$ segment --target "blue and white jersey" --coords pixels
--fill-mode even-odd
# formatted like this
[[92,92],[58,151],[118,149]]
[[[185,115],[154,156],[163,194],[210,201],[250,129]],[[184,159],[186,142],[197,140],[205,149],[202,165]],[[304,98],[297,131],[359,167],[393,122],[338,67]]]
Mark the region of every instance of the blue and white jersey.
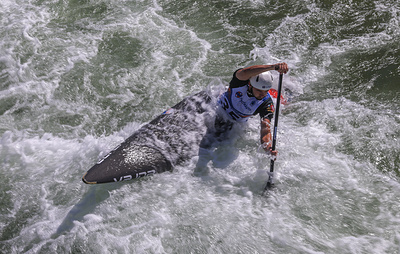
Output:
[[236,74],[237,70],[233,75],[228,91],[227,91],[221,95],[218,101],[221,107],[227,114],[231,119],[240,122],[246,122],[250,116],[259,114],[261,118],[268,118],[270,121],[273,117],[274,111],[273,101],[269,93],[263,99],[259,100],[256,98],[248,91],[249,87],[249,80],[244,81],[237,79]]
[[261,100],[256,99],[254,96],[250,97],[247,91],[248,89],[248,85],[234,88],[229,88],[228,91],[222,94],[219,99],[219,103],[228,115],[234,120],[240,122],[244,122],[248,120],[250,116],[254,115],[257,109],[270,98],[269,94]]

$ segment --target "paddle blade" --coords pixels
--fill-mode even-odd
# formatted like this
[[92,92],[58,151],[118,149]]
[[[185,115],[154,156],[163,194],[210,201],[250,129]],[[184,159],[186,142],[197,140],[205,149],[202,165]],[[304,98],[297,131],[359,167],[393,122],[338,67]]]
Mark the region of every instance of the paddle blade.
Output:
[[264,191],[271,189],[274,187],[274,181],[273,183],[274,176],[274,172],[269,172],[268,175],[269,175],[267,183],[264,189]]

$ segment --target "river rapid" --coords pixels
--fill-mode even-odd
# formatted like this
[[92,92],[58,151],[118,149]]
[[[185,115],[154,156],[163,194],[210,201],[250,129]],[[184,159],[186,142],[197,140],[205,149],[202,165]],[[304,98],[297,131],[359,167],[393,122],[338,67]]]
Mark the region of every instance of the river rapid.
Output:
[[[380,1],[366,0],[226,0],[222,1],[168,0],[98,0],[1,0],[0,8],[0,253],[285,253],[400,253],[400,6],[397,0]],[[277,148],[279,152],[275,165],[275,188],[262,196],[268,175],[270,158],[259,150],[259,117],[252,118],[244,129],[233,132],[232,137],[213,152],[208,176],[198,177],[193,174],[198,155],[169,172],[129,182],[94,186],[83,184],[81,176],[103,156],[142,126],[187,96],[205,89],[220,89],[227,85],[235,69],[255,64],[271,64],[285,61],[291,70],[282,80],[291,102],[282,107],[279,123]]]

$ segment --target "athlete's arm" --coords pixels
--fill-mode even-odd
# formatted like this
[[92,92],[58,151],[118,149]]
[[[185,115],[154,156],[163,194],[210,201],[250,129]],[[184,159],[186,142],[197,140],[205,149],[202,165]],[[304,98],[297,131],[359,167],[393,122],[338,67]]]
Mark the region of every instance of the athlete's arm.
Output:
[[245,80],[249,80],[250,78],[266,71],[275,70],[276,70],[281,73],[287,73],[288,69],[288,65],[285,63],[276,63],[278,64],[268,65],[257,65],[251,66],[241,69],[236,72],[236,77],[240,80],[244,81]]
[[270,155],[275,156],[277,155],[277,151],[276,150],[272,151],[272,145],[271,126],[270,120],[267,118],[262,118],[261,121],[261,134],[260,132],[261,143],[263,148],[266,152],[272,154]]

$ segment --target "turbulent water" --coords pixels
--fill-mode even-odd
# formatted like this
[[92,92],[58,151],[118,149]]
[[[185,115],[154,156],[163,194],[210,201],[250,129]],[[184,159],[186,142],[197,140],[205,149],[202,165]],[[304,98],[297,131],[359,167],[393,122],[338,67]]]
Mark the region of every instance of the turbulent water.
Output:
[[[0,253],[400,253],[400,5],[398,0],[379,1],[365,0],[290,0],[286,1],[240,0],[209,1],[179,0],[141,0],[131,1],[101,0],[1,0],[0,8]],[[218,89],[227,85],[235,69],[253,64],[269,64],[285,61],[291,70],[283,79],[284,88],[291,91],[291,102],[283,107],[279,120],[278,145],[279,154],[275,164],[276,188],[262,196],[269,169],[269,158],[259,150],[259,119],[253,118],[243,130],[234,132],[231,139],[217,148],[208,166],[210,173],[206,178],[192,175],[199,157],[194,157],[173,171],[126,183],[92,186],[83,184],[80,177],[99,159],[146,123],[187,96],[205,89]]]

